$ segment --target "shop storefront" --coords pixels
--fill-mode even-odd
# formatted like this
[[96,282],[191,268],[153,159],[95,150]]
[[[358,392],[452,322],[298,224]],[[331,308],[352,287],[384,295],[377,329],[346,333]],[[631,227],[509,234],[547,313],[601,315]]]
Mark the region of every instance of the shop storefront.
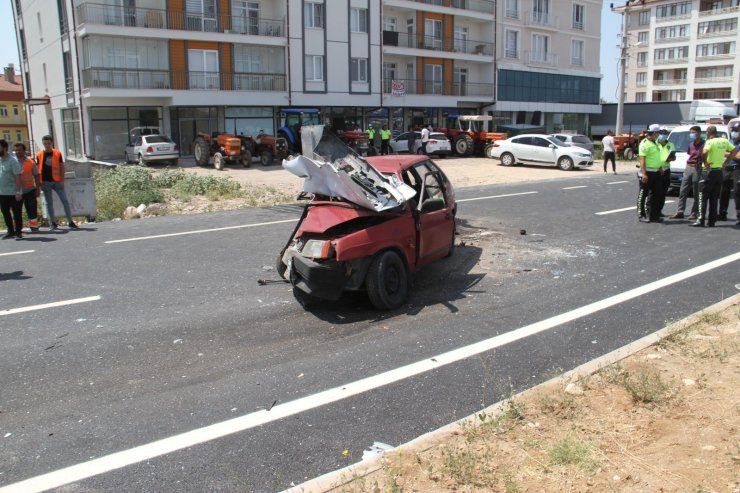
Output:
[[171,128],[173,141],[179,145],[181,156],[187,156],[192,155],[193,149],[192,145],[196,136],[200,133],[206,133],[210,135],[214,132],[221,130],[218,123],[218,107],[175,107],[170,109]]
[[[90,112],[92,143],[92,154],[97,159],[122,159],[125,146],[129,143],[131,130],[137,127],[153,127],[162,129],[162,107],[91,107]],[[65,135],[65,145],[67,145],[67,135]],[[68,136],[74,141],[74,135]],[[73,115],[69,115],[71,121]]]
[[274,134],[275,128],[275,121],[274,121],[276,109],[272,107],[227,107],[224,111],[224,118],[225,126],[223,131],[235,134],[255,137],[261,132],[268,134]]

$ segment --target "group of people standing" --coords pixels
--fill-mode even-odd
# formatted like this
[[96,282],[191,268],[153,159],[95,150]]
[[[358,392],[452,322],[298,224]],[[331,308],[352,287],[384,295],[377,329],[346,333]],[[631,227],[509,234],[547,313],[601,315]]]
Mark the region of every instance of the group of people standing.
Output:
[[[736,158],[740,149],[740,123],[735,123],[731,129],[732,142],[725,137],[718,135],[716,125],[707,126],[705,141],[701,135],[701,129],[698,125],[691,128],[687,163],[681,185],[677,212],[670,218],[683,219],[689,188],[694,190],[694,204],[689,219],[694,221],[690,226],[699,227],[714,227],[717,220],[727,220],[727,209],[729,205],[730,188],[734,187],[736,214],[736,224],[740,226],[740,158]],[[647,136],[639,145],[640,176],[640,184],[637,202],[638,217],[640,221],[650,223],[663,221],[662,209],[665,203],[665,197],[670,185],[670,162],[675,160],[676,148],[668,139],[668,129],[657,124],[649,125]]]
[[53,138],[47,135],[42,138],[44,149],[38,152],[35,159],[28,156],[26,146],[22,143],[14,144],[14,155],[9,152],[9,142],[0,138],[0,207],[8,231],[1,239],[23,239],[23,206],[29,219],[29,228],[31,232],[39,232],[39,222],[37,201],[43,191],[51,230],[58,230],[53,204],[53,193],[56,193],[64,208],[70,229],[79,229],[73,220],[69,203],[64,187],[65,168],[61,152],[53,147]]
[[[387,124],[383,124],[380,130],[376,131],[370,123],[365,133],[369,139],[372,146],[375,146],[375,142],[376,138],[380,137],[380,155],[387,155],[391,153],[390,140],[394,135],[394,132],[398,133],[397,129],[393,131],[389,130]],[[408,151],[411,154],[416,153],[416,141],[417,137],[416,132],[419,131],[415,125],[408,125],[408,137],[407,141]],[[421,154],[426,154],[426,147],[429,140],[429,135],[431,131],[431,125],[423,125],[420,132],[421,150]]]

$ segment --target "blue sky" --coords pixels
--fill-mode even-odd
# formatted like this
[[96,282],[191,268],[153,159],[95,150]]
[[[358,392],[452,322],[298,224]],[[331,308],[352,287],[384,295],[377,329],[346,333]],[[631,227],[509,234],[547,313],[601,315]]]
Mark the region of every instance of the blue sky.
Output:
[[[617,74],[617,65],[618,51],[616,47],[619,42],[617,35],[620,30],[621,17],[611,12],[609,6],[609,0],[604,0],[602,7],[602,35],[600,51],[600,63],[603,76],[601,87],[601,97],[608,102],[616,102]],[[17,47],[11,2],[0,0],[0,45],[5,47],[0,55],[0,62],[4,68],[9,63],[14,63],[16,67],[20,67]]]

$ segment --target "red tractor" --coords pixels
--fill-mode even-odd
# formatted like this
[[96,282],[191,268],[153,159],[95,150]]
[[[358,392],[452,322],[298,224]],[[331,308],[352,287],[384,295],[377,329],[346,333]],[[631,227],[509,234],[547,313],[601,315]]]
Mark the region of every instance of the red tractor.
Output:
[[506,140],[506,133],[488,132],[485,128],[487,122],[491,121],[493,117],[486,115],[449,115],[446,120],[446,127],[436,129],[440,132],[445,133],[452,144],[453,149],[456,154],[465,157],[475,154],[482,155],[487,146],[497,140]]
[[369,138],[365,132],[352,130],[343,131],[340,136],[342,142],[355,151],[358,155],[367,156],[369,151],[370,145]]
[[213,159],[213,164],[216,169],[222,170],[226,164],[240,163],[245,167],[249,166],[251,162],[251,155],[243,144],[242,139],[238,136],[227,133],[214,132],[211,136],[206,133],[199,133],[193,143],[193,152],[195,161],[198,166],[208,166],[211,156]]
[[267,166],[271,165],[275,158],[282,159],[288,156],[289,152],[287,140],[283,137],[276,137],[272,135],[266,134],[261,130],[255,138],[241,136],[245,142],[245,146],[248,152],[253,156],[258,156],[262,165]]

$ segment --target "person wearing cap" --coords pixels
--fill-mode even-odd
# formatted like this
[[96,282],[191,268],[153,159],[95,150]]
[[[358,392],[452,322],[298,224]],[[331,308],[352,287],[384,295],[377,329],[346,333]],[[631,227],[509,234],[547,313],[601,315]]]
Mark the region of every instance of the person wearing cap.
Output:
[[702,153],[705,142],[702,136],[700,127],[696,125],[690,128],[689,133],[689,137],[690,141],[688,149],[688,156],[684,173],[681,182],[677,211],[671,218],[674,219],[683,219],[689,190],[691,188],[693,195],[693,204],[688,220],[696,220],[698,211],[699,199],[698,185],[702,171],[702,166],[703,160]]
[[676,148],[674,144],[668,140],[669,130],[664,126],[661,125],[657,141],[660,147],[660,155],[662,163],[661,174],[662,193],[658,204],[660,217],[664,217],[662,211],[665,204],[665,199],[670,187],[670,162],[676,160]]
[[735,225],[740,227],[740,122],[735,122],[730,129],[730,137],[735,147],[736,152],[733,159],[728,159],[727,164],[724,170],[719,202],[719,220],[723,221],[727,219],[727,215],[731,191],[734,185],[735,218],[736,220]]
[[[659,145],[656,141],[661,127],[657,124],[653,124],[649,126],[646,138],[641,141],[638,152],[640,165],[640,186],[637,203],[638,207],[639,220],[643,222],[661,222],[659,207],[661,194],[663,189],[662,184],[662,169],[663,163],[661,157],[661,150]],[[645,201],[648,196],[650,209],[648,217],[645,207]]]
[[[717,217],[719,196],[723,169],[728,161],[733,159],[737,152],[736,147],[725,137],[718,137],[716,126],[710,125],[707,129],[707,140],[704,146],[703,153],[704,166],[706,173],[699,183],[699,195],[701,204],[699,209],[698,220],[691,225],[695,227],[704,227],[706,223],[710,227],[714,227]],[[728,151],[730,153],[726,160],[725,156]]]
[[391,130],[389,130],[387,124],[383,124],[380,131],[381,144],[381,148],[380,155],[386,155],[389,153],[390,145],[390,141],[392,134]]

